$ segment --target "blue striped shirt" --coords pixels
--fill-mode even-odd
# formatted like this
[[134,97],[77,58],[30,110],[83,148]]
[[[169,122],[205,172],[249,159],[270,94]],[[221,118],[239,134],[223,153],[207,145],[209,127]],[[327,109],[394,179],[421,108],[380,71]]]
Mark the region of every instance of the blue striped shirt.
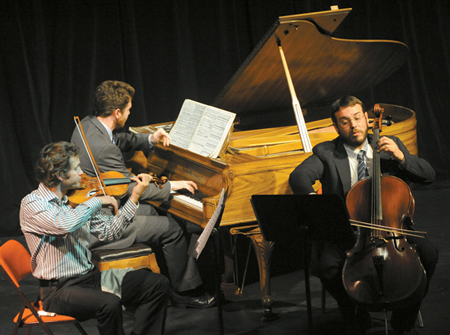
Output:
[[91,261],[91,253],[88,248],[91,233],[102,241],[112,241],[121,237],[124,230],[133,220],[138,206],[130,200],[120,209],[118,215],[112,216],[105,214],[101,209],[101,201],[95,197],[73,208],[69,205],[67,196],[63,197],[62,201],[49,189],[41,183],[37,189],[22,199],[20,211],[20,224],[30,250],[32,271],[35,278],[48,280],[85,274],[95,267]]

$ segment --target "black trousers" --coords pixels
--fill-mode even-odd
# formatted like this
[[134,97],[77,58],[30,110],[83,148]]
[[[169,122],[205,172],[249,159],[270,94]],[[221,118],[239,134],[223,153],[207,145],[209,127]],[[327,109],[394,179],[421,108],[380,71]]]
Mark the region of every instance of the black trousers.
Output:
[[[355,315],[355,304],[348,295],[344,287],[342,280],[342,271],[346,258],[346,250],[343,246],[333,242],[318,242],[313,244],[312,266],[312,272],[320,278],[322,283],[328,292],[336,299],[343,317],[347,322],[354,321]],[[419,256],[427,276],[427,291],[431,279],[434,273],[438,259],[438,250],[427,238],[407,237],[409,243],[415,245]],[[408,331],[413,328],[420,307],[421,301],[407,308],[392,310],[391,326],[398,331]]]
[[59,314],[72,316],[80,321],[96,318],[98,322],[97,326],[100,334],[109,335],[124,335],[122,313],[122,305],[135,311],[132,334],[164,334],[164,329],[170,284],[168,279],[162,275],[153,273],[148,268],[129,272],[125,275],[122,285],[122,299],[111,293],[101,291],[100,284],[100,272],[96,269],[87,274],[79,277],[62,278],[52,286],[40,288],[40,293],[44,309]]
[[188,255],[188,243],[183,231],[175,218],[170,215],[164,216],[159,216],[155,209],[147,203],[141,203],[136,213],[135,221],[126,228],[121,238],[118,240],[107,243],[101,242],[91,235],[90,249],[120,249],[128,247],[135,243],[143,243],[153,248],[162,248],[170,280],[173,287],[176,291],[181,292],[194,289],[202,285],[202,279],[194,258]]

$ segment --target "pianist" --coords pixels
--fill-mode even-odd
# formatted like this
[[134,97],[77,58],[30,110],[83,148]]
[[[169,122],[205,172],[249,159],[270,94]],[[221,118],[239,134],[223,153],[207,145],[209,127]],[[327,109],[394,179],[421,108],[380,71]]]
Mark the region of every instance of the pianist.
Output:
[[[347,96],[334,102],[331,107],[331,116],[336,130],[339,136],[335,140],[318,144],[313,150],[313,154],[295,169],[290,176],[289,183],[294,193],[301,194],[309,194],[314,192],[312,186],[317,179],[321,181],[323,194],[329,193],[338,194],[344,198],[352,185],[358,181],[357,164],[357,153],[365,149],[365,160],[369,167],[373,158],[371,144],[372,136],[367,134],[368,128],[368,116],[361,101],[353,96]],[[346,258],[345,249],[351,249],[351,245],[344,246],[334,242],[320,242],[315,244],[317,256],[312,267],[316,269],[323,285],[337,301],[342,315],[347,324],[349,334],[364,334],[372,324],[369,313],[357,308],[346,293],[341,277],[342,269]],[[398,138],[383,136],[378,143],[378,150],[380,154],[382,173],[393,175],[408,181],[427,183],[434,181],[435,175],[434,169],[424,160],[410,154],[405,146]],[[397,334],[414,334],[414,325],[420,306],[420,302],[407,308],[393,311],[391,321],[391,325]],[[428,284],[435,269],[438,257],[438,251],[427,238],[408,237],[408,242],[416,245],[423,265],[426,271]]]
[[[187,241],[183,231],[172,216],[159,216],[155,209],[143,200],[167,200],[171,191],[186,189],[193,194],[197,186],[193,181],[172,181],[164,184],[162,188],[149,186],[140,198],[141,203],[134,222],[128,226],[120,240],[106,244],[91,236],[91,243],[90,248],[126,248],[136,242],[144,243],[152,247],[162,247],[172,286],[171,300],[174,307],[208,308],[215,305],[216,299],[203,290],[202,280],[194,258],[190,257],[187,252]],[[125,124],[129,115],[135,90],[131,85],[118,81],[105,81],[96,88],[94,102],[94,108],[96,115],[88,116],[81,121],[82,127],[87,141],[100,172],[117,171],[131,178],[131,173],[127,170],[122,152],[140,150],[147,152],[151,151],[157,142],[162,140],[164,145],[169,145],[170,137],[162,128],[152,135],[125,133],[113,133],[114,129],[121,129]],[[76,127],[70,140],[81,148],[80,159],[82,169],[89,176],[94,176],[94,170],[84,146],[79,132]],[[135,183],[130,183],[129,192],[133,189]]]

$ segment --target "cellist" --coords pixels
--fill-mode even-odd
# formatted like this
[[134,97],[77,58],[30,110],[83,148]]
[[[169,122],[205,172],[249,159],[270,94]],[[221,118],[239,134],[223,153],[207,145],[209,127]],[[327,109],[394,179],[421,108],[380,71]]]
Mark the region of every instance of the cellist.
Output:
[[[369,124],[368,114],[365,109],[364,105],[358,98],[351,96],[345,96],[331,104],[331,116],[334,127],[339,136],[334,140],[318,144],[313,149],[313,154],[298,166],[290,175],[289,182],[294,194],[314,194],[313,186],[317,179],[322,183],[322,194],[338,194],[344,199],[351,188],[359,179],[370,176],[373,155],[372,148],[372,135],[368,134]],[[372,321],[368,312],[357,307],[347,294],[342,281],[342,269],[346,259],[346,251],[353,247],[348,243],[326,242],[316,242],[313,247],[311,267],[313,271],[320,279],[327,291],[336,299],[345,324],[346,334],[364,334],[371,327]],[[395,136],[382,136],[376,147],[380,154],[381,170],[382,174],[396,176],[407,182],[430,183],[435,180],[435,171],[427,161],[409,153],[405,145]],[[438,259],[438,251],[432,243],[426,238],[407,236],[408,243],[415,245],[421,261],[427,276],[427,289]],[[415,334],[414,324],[420,307],[420,302],[415,305],[393,311],[390,324],[396,334]],[[358,179],[358,153],[364,165],[360,165],[360,175]]]

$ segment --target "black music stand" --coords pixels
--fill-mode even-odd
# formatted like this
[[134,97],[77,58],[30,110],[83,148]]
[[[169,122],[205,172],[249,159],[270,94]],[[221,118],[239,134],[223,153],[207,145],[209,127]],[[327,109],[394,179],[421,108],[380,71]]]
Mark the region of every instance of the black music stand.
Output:
[[[217,223],[211,233],[213,245],[212,248],[213,263],[215,278],[215,295],[217,303],[217,313],[219,328],[219,335],[224,335],[223,318],[222,305],[221,282],[221,278],[220,263],[221,265],[220,256],[220,250],[221,248],[219,231],[220,223],[223,214],[225,203],[221,209],[220,215]],[[224,200],[224,202],[226,198],[226,194]]]
[[309,259],[311,244],[312,241],[354,241],[353,230],[350,225],[348,213],[345,205],[342,199],[337,195],[253,195],[251,201],[259,227],[265,240],[277,242],[281,242],[292,236],[299,236],[304,247],[304,266],[305,286],[307,303],[309,332],[312,333],[313,326],[312,317],[311,298],[309,276]]

